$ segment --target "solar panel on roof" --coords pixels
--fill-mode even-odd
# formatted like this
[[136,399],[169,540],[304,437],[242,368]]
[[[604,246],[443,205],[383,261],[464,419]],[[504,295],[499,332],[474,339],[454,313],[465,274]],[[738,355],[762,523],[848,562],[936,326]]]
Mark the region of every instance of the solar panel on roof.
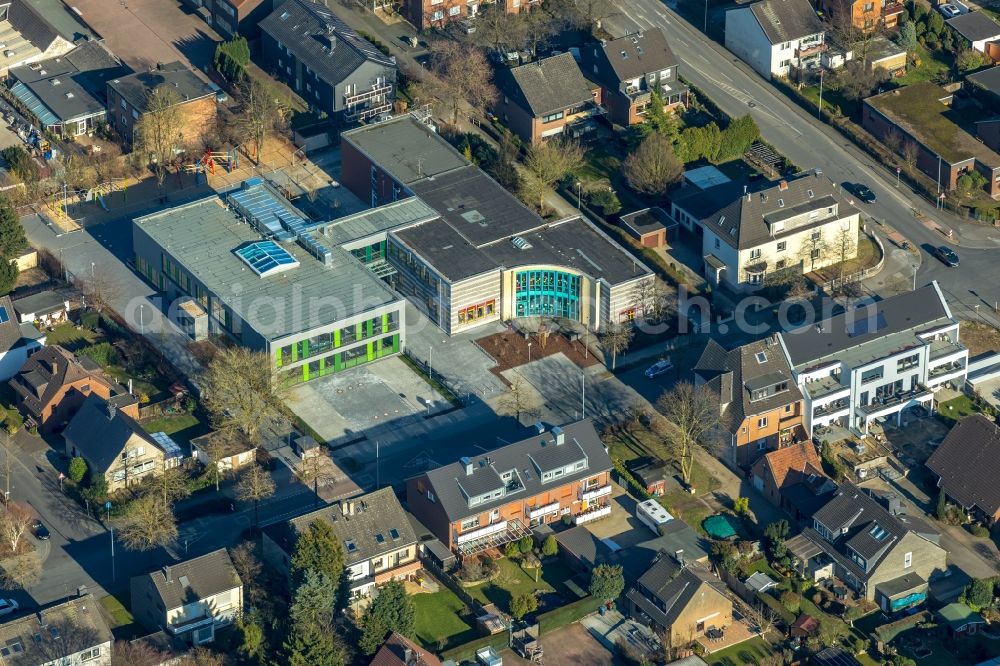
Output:
[[261,277],[297,267],[300,263],[286,250],[273,241],[258,241],[236,250],[236,254]]

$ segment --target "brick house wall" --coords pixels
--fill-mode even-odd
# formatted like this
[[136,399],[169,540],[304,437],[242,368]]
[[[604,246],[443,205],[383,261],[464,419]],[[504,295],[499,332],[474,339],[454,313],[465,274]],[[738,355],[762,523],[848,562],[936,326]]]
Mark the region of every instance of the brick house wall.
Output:
[[[213,94],[196,99],[180,103],[181,131],[184,145],[188,147],[198,146],[204,137],[215,131],[217,112],[217,103]],[[109,86],[107,90],[108,104],[108,122],[119,137],[126,149],[132,149],[135,138],[135,126],[143,116],[128,101],[123,99]]]
[[[363,201],[373,206],[389,203],[395,200],[409,197],[406,188],[377,166],[348,141],[341,141],[342,164],[341,173],[341,183]],[[378,200],[373,201],[372,172],[373,166],[376,171],[374,193]],[[398,193],[394,199],[394,192]]]
[[[736,463],[742,467],[748,466],[767,452],[778,448],[780,431],[803,425],[803,402],[800,401],[763,413],[750,416],[745,419],[735,434],[736,450]],[[761,418],[766,418],[766,426],[759,425]],[[763,449],[757,444],[763,440]]]

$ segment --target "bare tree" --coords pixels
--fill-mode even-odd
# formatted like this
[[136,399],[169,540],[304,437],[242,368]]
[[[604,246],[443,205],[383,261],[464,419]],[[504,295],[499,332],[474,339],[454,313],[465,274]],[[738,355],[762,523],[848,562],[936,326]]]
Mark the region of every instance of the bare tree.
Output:
[[683,174],[683,166],[674,154],[672,142],[668,137],[660,133],[655,132],[648,135],[634,152],[627,156],[623,164],[623,174],[633,189],[644,194],[658,197],[664,195],[669,187],[679,181]]
[[175,518],[169,505],[165,504],[159,496],[152,494],[138,498],[129,504],[123,517],[119,522],[119,539],[127,550],[145,551],[171,544],[176,540],[178,532]]
[[203,646],[199,646],[187,652],[176,662],[176,666],[224,666],[227,662],[225,654],[215,652]]
[[274,495],[276,487],[271,474],[261,465],[254,463],[243,473],[236,487],[236,498],[241,501],[252,501],[254,505],[254,531],[257,527],[259,522],[259,504],[261,500],[266,499]]
[[17,554],[23,537],[28,531],[35,518],[34,514],[29,506],[16,502],[7,502],[4,513],[0,513],[0,536],[11,554]]
[[659,323],[664,321],[671,313],[676,311],[676,291],[657,278],[639,281],[635,286],[630,304],[636,311],[636,317],[648,323]]
[[763,636],[765,636],[772,631],[777,621],[777,615],[771,607],[758,601],[740,606],[743,612],[757,627],[758,632]]
[[240,110],[238,118],[238,125],[245,139],[251,142],[254,148],[254,159],[259,163],[266,138],[270,132],[280,125],[283,117],[283,109],[273,85],[251,75],[242,83],[239,90]]
[[205,474],[214,484],[218,492],[222,480],[232,471],[232,464],[228,459],[242,448],[237,441],[240,434],[231,430],[220,430],[212,433],[199,440],[197,444],[199,450],[204,453],[207,460],[205,464]]
[[521,15],[507,12],[505,6],[499,3],[489,3],[478,15],[476,21],[476,32],[472,34],[477,42],[495,53],[502,54],[514,45],[520,44],[523,40],[523,23],[519,20]]
[[612,357],[612,370],[616,369],[616,364],[617,356],[625,351],[631,343],[634,333],[633,327],[629,324],[624,324],[613,322],[609,322],[607,327],[604,332],[600,335],[600,340],[602,345],[606,351],[611,353]]
[[530,384],[518,374],[514,376],[509,390],[502,398],[500,404],[502,409],[516,418],[520,424],[523,415],[527,415],[529,420],[534,419],[540,414],[540,410],[536,395]]
[[152,494],[158,496],[163,503],[170,506],[191,494],[187,484],[187,477],[182,468],[176,467],[168,467],[166,460],[159,462],[159,468],[155,473],[151,473],[142,478],[139,490],[140,494]]
[[7,589],[26,589],[34,585],[41,579],[42,571],[42,563],[39,555],[35,550],[27,553],[16,555],[0,560],[0,587]]
[[901,149],[903,140],[899,131],[894,126],[883,139],[883,142],[893,155],[898,155]]
[[104,267],[99,267],[95,264],[90,267],[89,276],[86,271],[76,279],[75,284],[81,291],[92,307],[100,313],[107,309],[113,309],[114,304],[122,297],[124,290],[120,281],[116,278]]
[[672,452],[672,458],[677,462],[684,482],[690,484],[697,448],[701,445],[703,437],[718,424],[720,416],[719,401],[706,386],[696,386],[689,382],[680,382],[672,389],[664,393],[657,401],[657,408],[669,422],[669,427],[661,428],[662,432],[658,433],[669,448],[661,448],[659,452],[668,451]]
[[259,445],[262,427],[268,421],[279,417],[285,412],[279,389],[273,377],[273,361],[269,355],[242,347],[229,347],[217,353],[201,378],[203,402],[210,414],[214,426],[221,430],[229,430],[241,432],[252,445]]
[[495,101],[498,93],[491,81],[492,70],[483,52],[474,46],[448,40],[439,40],[431,44],[431,69],[437,80],[433,86],[437,98],[449,105],[453,124],[457,123],[462,105],[467,104],[480,114]]
[[259,607],[265,595],[264,588],[259,583],[263,567],[255,552],[255,544],[251,541],[244,542],[228,549],[229,555],[235,569],[246,587],[251,606]]
[[906,139],[903,143],[901,151],[901,156],[908,171],[912,171],[916,165],[919,152],[919,149],[916,143],[910,139]]
[[183,148],[183,117],[180,105],[182,101],[175,89],[169,86],[162,85],[153,90],[147,101],[147,110],[135,124],[135,143],[137,149],[152,167],[159,187],[162,187],[167,174],[169,165],[174,162],[175,150]]
[[169,655],[142,638],[133,640],[121,640],[115,641],[111,654],[110,666],[159,666],[169,659]]
[[542,144],[531,147],[525,160],[525,166],[529,174],[537,180],[537,184],[542,186],[542,193],[539,197],[539,207],[544,209],[544,193],[570,172],[580,167],[584,161],[584,150],[580,145],[571,141],[563,141],[551,140]]
[[873,2],[865,5],[860,13],[855,14],[854,9],[857,5],[850,0],[828,0],[825,4],[827,10],[825,22],[826,33],[840,46],[853,51],[855,59],[867,68],[867,56],[876,38],[884,32],[880,14]]
[[839,229],[834,238],[834,247],[839,264],[839,278],[841,282],[844,280],[846,267],[848,261],[857,255],[857,237],[852,224]]
[[315,502],[318,506],[319,498],[319,488],[337,481],[341,474],[333,460],[325,452],[321,454],[308,457],[300,461],[294,472],[297,478],[306,486],[312,486],[315,497]]
[[802,241],[799,248],[799,255],[803,263],[803,267],[808,266],[808,271],[810,272],[815,269],[816,262],[822,262],[828,252],[829,247],[822,229],[817,229],[812,232],[809,237]]

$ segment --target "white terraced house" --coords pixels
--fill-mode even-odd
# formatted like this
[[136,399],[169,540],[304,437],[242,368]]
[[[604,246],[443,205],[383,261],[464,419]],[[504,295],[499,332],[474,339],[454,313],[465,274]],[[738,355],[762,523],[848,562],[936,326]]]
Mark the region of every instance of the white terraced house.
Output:
[[781,334],[781,343],[805,400],[805,427],[810,436],[817,427],[833,423],[865,433],[873,422],[892,418],[899,424],[904,411],[916,406],[933,407],[935,392],[947,384],[960,389],[967,377],[968,349],[959,342],[959,322],[953,315],[936,281],[919,289],[878,302],[863,303],[853,309]]

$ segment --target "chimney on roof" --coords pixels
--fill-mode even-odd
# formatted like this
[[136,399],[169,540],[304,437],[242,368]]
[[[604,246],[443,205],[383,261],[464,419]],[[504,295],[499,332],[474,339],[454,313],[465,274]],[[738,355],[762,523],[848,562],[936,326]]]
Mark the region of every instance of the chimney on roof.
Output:
[[348,504],[348,514],[349,516],[353,516],[355,512],[355,504],[353,501],[349,501]]
[[556,446],[564,444],[565,440],[565,435],[561,427],[556,426],[552,428],[552,433]]
[[679,549],[674,552],[674,557],[676,561],[677,561],[679,565],[683,566],[685,565],[684,554],[684,549]]
[[171,570],[169,565],[165,565],[163,568],[163,574],[165,579],[167,583],[173,583]]
[[786,191],[788,188],[788,184],[786,180],[781,180],[779,183],[778,187],[779,191]]
[[472,460],[468,457],[462,457],[461,462],[464,467],[466,476],[471,476],[474,470],[474,466]]
[[413,658],[413,650],[409,647],[404,647],[403,662],[408,666],[412,663],[411,661]]
[[110,420],[114,419],[116,412],[116,408],[114,403],[109,399],[106,404],[107,404],[108,418]]
[[534,425],[537,434],[542,434],[545,432],[545,428],[544,424],[540,421],[536,421]]

